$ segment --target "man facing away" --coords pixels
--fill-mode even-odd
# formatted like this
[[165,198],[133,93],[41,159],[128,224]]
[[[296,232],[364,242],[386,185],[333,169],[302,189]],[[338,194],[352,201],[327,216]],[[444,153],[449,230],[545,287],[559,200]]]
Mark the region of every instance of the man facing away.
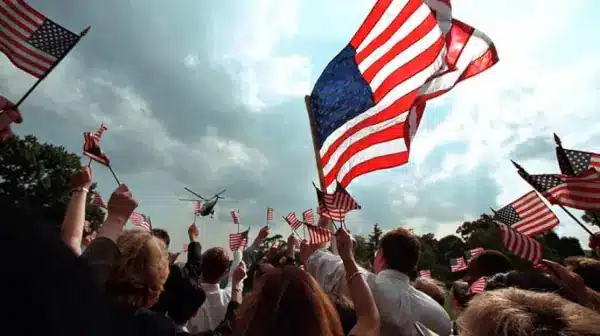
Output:
[[[417,237],[404,228],[398,228],[388,232],[382,237],[374,258],[373,273],[360,268],[360,273],[364,277],[372,292],[380,313],[381,321],[381,336],[387,336],[406,335],[411,336],[418,335],[413,323],[419,322],[434,332],[440,335],[449,335],[452,327],[449,316],[441,306],[426,294],[414,288],[410,283],[409,274],[415,270],[418,264],[420,256],[420,244]],[[303,243],[301,250],[301,257],[308,270],[328,293],[347,293],[346,277],[354,276],[345,274],[343,264],[339,256],[333,254],[324,249],[324,245],[310,247]]]

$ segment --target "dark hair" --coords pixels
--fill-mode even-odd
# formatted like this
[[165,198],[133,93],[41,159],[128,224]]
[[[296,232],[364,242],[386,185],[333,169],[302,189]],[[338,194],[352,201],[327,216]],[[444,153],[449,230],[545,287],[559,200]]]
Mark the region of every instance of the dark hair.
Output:
[[185,324],[188,320],[192,318],[204,302],[207,297],[201,287],[195,285],[189,282],[182,282],[184,283],[179,283],[173,288],[176,292],[173,295],[173,301],[169,308],[168,315],[176,324],[181,325]]
[[167,231],[163,229],[157,228],[153,229],[152,230],[152,234],[162,240],[168,248],[170,244],[170,237]]
[[229,268],[229,257],[223,248],[218,247],[214,247],[207,250],[203,253],[201,258],[202,270],[202,278],[204,282],[209,283],[216,283],[225,273]]
[[514,266],[508,257],[499,251],[493,250],[487,250],[473,257],[469,262],[469,267],[466,272],[471,276],[471,282],[481,277],[494,275],[498,273],[505,273],[514,270]]
[[329,296],[339,316],[341,322],[344,335],[348,335],[357,322],[357,317],[355,309],[352,301],[348,297],[331,293],[328,293]]
[[552,278],[548,277],[536,270],[532,270],[528,271],[512,271],[505,273],[499,273],[491,277],[486,280],[486,291],[511,287],[537,292],[550,292],[558,294],[571,301],[578,302],[578,299],[570,294],[559,284],[555,282]]
[[389,268],[403,273],[408,275],[415,270],[420,258],[420,244],[418,238],[412,234],[409,230],[402,228],[397,228],[384,234],[379,243],[379,248],[382,250],[383,256]]
[[453,297],[456,301],[458,306],[462,308],[464,308],[467,304],[469,300],[468,290],[469,286],[465,281],[459,280],[452,283],[452,293]]

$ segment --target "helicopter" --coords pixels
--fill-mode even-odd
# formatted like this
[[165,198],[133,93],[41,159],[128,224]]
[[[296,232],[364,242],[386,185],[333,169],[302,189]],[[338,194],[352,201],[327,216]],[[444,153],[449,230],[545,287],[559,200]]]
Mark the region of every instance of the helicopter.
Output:
[[202,201],[198,214],[203,217],[210,215],[212,219],[215,211],[215,207],[219,199],[223,199],[225,197],[219,196],[227,190],[225,188],[213,196],[209,200],[203,197],[186,187],[183,188],[200,199],[179,199],[182,201]]

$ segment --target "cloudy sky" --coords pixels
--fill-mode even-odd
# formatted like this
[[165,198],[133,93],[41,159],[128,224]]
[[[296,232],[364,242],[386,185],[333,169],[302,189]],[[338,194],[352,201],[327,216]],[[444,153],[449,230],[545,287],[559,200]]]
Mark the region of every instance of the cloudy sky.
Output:
[[[109,0],[99,1],[56,0],[29,0],[33,6],[74,32],[92,25],[90,33],[22,106],[25,122],[14,129],[19,134],[35,134],[40,140],[62,145],[80,154],[83,131],[94,131],[103,121],[109,126],[102,143],[120,179],[130,187],[140,204],[140,211],[152,216],[154,226],[168,229],[172,236],[172,251],[180,250],[192,219],[192,204],[178,201],[178,197],[188,197],[184,185],[207,197],[224,188],[228,189],[214,219],[200,218],[201,242],[206,246],[227,245],[227,233],[236,231],[227,210],[239,208],[243,227],[252,226],[251,238],[265,222],[265,208],[274,207],[277,219],[289,211],[300,212],[316,204],[311,182],[317,179],[304,98],[329,60],[345,46],[373,4],[374,0],[248,0],[210,1]],[[488,72],[466,82],[429,106],[412,149],[409,165],[359,178],[348,189],[365,208],[352,214],[347,223],[353,232],[367,233],[377,221],[384,229],[401,225],[415,228],[418,233],[434,232],[438,235],[451,234],[462,221],[473,219],[490,207],[500,207],[529,191],[508,160],[513,157],[532,173],[557,172],[551,133],[558,132],[566,147],[600,151],[600,139],[595,116],[600,103],[600,47],[594,42],[600,25],[596,20],[599,4],[588,1],[515,0],[495,1],[455,1],[454,16],[487,33],[496,42],[501,62]],[[0,93],[16,101],[34,81],[0,56]],[[109,171],[96,164],[94,172],[101,194],[107,199],[116,185]],[[585,238],[585,234],[560,211],[560,234]],[[290,231],[282,220],[275,220],[270,227],[286,236]]]

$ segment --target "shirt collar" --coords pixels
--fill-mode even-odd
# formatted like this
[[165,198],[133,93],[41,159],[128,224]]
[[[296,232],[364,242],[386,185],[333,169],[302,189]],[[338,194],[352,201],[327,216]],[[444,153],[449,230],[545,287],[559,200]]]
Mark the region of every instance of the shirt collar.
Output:
[[216,292],[220,290],[220,285],[217,283],[218,284],[201,283],[200,285],[204,291],[209,292]]
[[398,280],[404,283],[409,283],[409,277],[405,274],[401,272],[394,270],[390,269],[386,269],[379,272],[378,275],[385,278],[389,278],[393,279]]

